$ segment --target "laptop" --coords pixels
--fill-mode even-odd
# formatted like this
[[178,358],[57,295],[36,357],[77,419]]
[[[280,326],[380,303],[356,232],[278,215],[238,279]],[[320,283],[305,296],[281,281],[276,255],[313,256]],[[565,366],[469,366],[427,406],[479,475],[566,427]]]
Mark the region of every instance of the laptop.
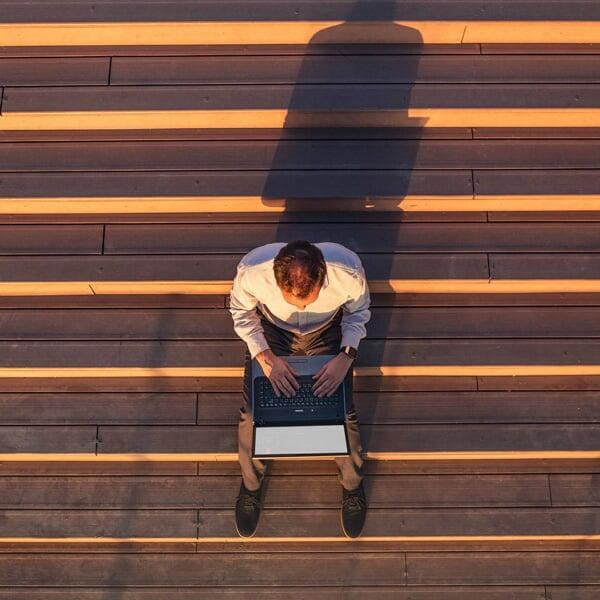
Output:
[[252,412],[254,421],[252,447],[252,456],[258,458],[318,456],[342,456],[350,454],[345,419],[347,400],[345,379],[332,395],[319,398],[312,393],[312,387],[316,381],[313,376],[321,367],[332,359],[335,355],[302,356],[280,356],[294,368],[300,388],[295,395],[289,398],[284,395],[277,397],[273,387],[255,358],[252,362]]

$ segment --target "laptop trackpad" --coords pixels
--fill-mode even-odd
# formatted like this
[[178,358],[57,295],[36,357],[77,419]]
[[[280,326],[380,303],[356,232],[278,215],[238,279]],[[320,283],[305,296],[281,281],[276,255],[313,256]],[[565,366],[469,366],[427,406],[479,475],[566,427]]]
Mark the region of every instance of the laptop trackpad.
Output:
[[261,426],[255,427],[255,439],[254,456],[309,455],[348,455],[344,424],[332,424],[328,425],[271,426]]

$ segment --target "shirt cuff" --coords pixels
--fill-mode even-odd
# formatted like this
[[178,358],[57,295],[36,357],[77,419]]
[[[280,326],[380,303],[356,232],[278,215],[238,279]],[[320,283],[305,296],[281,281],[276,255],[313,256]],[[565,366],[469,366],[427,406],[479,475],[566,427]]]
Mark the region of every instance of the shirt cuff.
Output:
[[258,354],[263,351],[269,348],[269,345],[263,333],[259,332],[247,339],[247,345],[252,359]]
[[343,333],[342,336],[340,347],[349,346],[354,347],[352,348],[358,349],[359,344],[362,337],[360,333],[352,330],[350,330]]

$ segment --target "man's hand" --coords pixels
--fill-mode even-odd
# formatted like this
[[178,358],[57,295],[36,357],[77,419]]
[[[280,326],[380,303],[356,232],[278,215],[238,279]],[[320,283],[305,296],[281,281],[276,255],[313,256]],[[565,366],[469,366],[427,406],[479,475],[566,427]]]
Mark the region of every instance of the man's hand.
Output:
[[352,363],[352,358],[344,353],[341,353],[326,363],[312,378],[317,380],[313,386],[313,392],[317,397],[328,396],[332,395],[344,379]]
[[297,375],[289,363],[280,357],[276,355],[269,348],[255,356],[261,366],[265,374],[269,379],[278,398],[283,394],[288,398],[294,395],[300,386],[295,376]]

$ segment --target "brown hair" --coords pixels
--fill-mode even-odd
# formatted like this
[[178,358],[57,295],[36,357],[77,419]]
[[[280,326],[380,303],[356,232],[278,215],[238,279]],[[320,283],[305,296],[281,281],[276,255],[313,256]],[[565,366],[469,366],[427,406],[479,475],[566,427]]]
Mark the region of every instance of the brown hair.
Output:
[[296,240],[282,247],[274,260],[274,270],[276,282],[280,288],[301,298],[307,297],[317,285],[322,286],[326,273],[326,265],[324,257],[320,249],[312,243],[302,240]]

